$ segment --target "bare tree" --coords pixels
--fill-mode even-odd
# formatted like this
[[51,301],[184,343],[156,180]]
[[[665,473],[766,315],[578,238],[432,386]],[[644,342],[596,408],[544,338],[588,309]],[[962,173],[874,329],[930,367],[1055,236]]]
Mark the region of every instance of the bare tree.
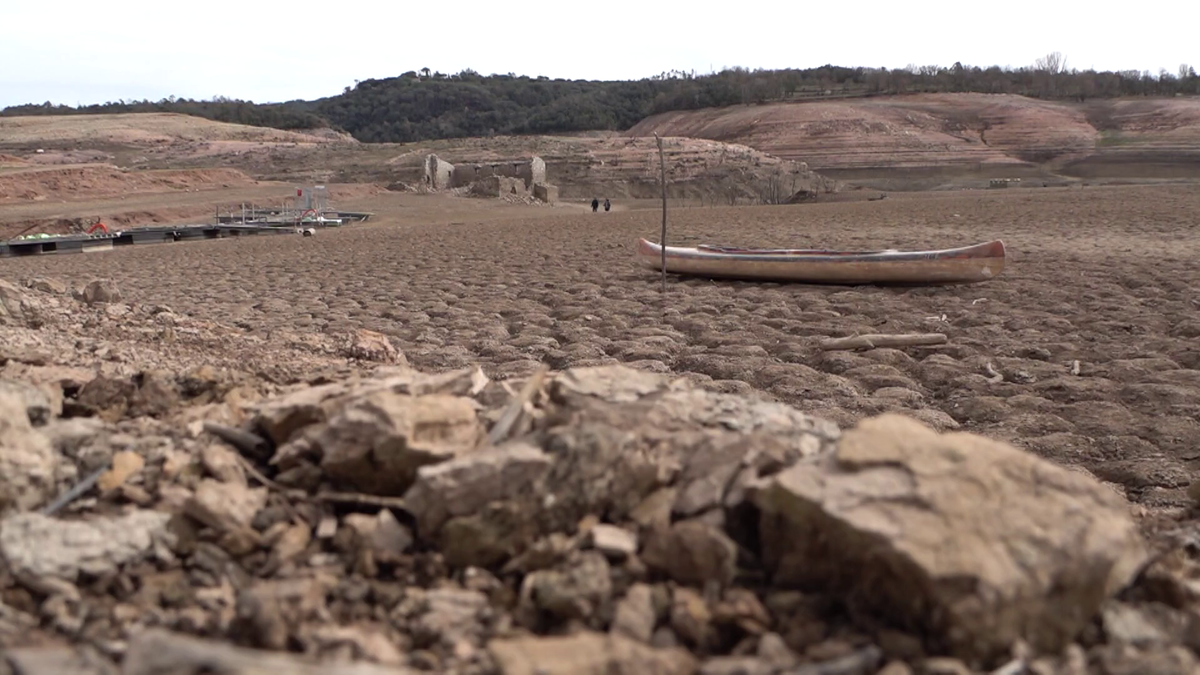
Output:
[[1185,81],[1195,76],[1195,70],[1188,64],[1184,63],[1179,66],[1178,71],[1178,80]]
[[736,179],[730,177],[725,180],[723,187],[724,196],[728,204],[732,206],[736,205],[741,194],[741,189]]
[[1056,51],[1035,60],[1035,68],[1040,71],[1057,74],[1066,72],[1067,59],[1060,52]]

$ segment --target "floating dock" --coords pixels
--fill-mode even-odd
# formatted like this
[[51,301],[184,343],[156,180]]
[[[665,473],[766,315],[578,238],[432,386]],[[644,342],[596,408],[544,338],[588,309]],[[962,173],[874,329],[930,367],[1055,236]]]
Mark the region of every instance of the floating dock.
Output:
[[244,213],[232,212],[228,214],[217,213],[216,219],[220,223],[230,223],[264,225],[285,225],[289,224],[302,226],[311,225],[335,226],[352,222],[365,222],[374,214],[369,212],[329,211],[323,212],[316,216],[297,217],[295,213],[278,209],[270,210],[256,208]]
[[299,234],[310,235],[316,228],[312,224],[281,226],[226,224],[203,224],[197,225],[156,226],[140,227],[112,233],[89,235],[82,234],[54,236],[42,238],[16,239],[0,242],[0,258],[58,254],[103,252],[134,245],[157,244],[258,235]]

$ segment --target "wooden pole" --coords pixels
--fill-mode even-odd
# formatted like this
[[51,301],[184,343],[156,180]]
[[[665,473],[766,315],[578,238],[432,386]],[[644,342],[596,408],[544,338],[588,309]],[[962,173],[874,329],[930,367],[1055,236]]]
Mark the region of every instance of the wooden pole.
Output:
[[870,349],[890,347],[925,346],[939,345],[947,343],[947,335],[939,333],[930,334],[870,334],[840,338],[829,338],[821,341],[819,346],[823,351]]
[[658,150],[660,162],[660,180],[662,188],[662,222],[660,235],[661,257],[661,292],[666,293],[666,259],[667,237],[667,194],[665,168],[665,162],[662,137],[661,139],[656,131],[654,134]]

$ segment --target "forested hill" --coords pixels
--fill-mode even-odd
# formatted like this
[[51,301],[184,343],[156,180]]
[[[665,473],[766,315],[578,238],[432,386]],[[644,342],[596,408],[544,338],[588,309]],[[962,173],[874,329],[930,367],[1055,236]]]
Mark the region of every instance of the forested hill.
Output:
[[710,75],[676,72],[636,81],[583,81],[504,75],[484,76],[470,70],[454,75],[413,71],[395,78],[363,80],[338,95],[313,101],[262,104],[219,97],[208,101],[170,98],[159,101],[122,101],[79,107],[32,104],[5,108],[0,115],[86,114],[144,112],[176,112],[227,122],[286,129],[333,128],[345,131],[364,142],[400,142],[504,134],[549,134],[599,130],[625,130],[654,113],[753,103],[834,97],[943,92],[1010,93],[1045,99],[1073,99],[1200,94],[1200,79],[1193,68],[1182,65],[1176,73],[1068,71],[1060,55],[1051,55],[1026,68],[910,66],[904,69],[824,67],[809,69],[767,70],[729,69]]

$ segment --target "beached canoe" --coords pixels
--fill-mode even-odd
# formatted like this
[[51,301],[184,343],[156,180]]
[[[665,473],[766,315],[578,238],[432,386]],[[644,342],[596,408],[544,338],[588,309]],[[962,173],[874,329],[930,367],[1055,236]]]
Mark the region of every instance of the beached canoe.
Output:
[[[681,275],[768,281],[792,281],[822,284],[939,284],[980,282],[995,278],[1005,267],[1005,247],[1002,241],[995,240],[967,247],[925,251],[842,251],[747,248],[702,245],[694,247],[666,247],[666,267],[668,272]],[[641,237],[637,253],[639,260],[652,269],[661,269],[661,246]]]

